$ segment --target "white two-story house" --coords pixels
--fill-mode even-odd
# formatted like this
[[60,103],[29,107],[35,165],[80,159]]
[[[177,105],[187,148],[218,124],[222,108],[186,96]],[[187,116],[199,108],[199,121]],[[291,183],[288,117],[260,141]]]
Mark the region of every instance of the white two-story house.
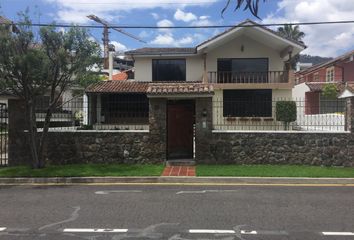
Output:
[[[141,48],[124,53],[134,61],[135,75],[134,79],[123,81],[109,81],[100,83],[90,87],[86,91],[94,108],[90,118],[92,124],[98,123],[105,124],[131,124],[136,122],[142,125],[147,125],[149,113],[149,99],[156,98],[167,98],[167,125],[173,120],[173,126],[167,126],[167,131],[173,140],[181,136],[190,135],[196,112],[195,99],[202,97],[212,98],[212,119],[213,129],[220,130],[226,129],[239,130],[257,129],[257,125],[269,125],[269,129],[277,125],[274,115],[274,101],[278,99],[291,99],[292,89],[294,85],[294,75],[288,64],[289,59],[304,50],[306,46],[302,43],[281,37],[277,33],[250,20],[246,20],[238,25],[194,47],[188,48]],[[176,142],[190,141],[190,137],[185,138],[181,137]],[[134,114],[138,117],[133,118]]]

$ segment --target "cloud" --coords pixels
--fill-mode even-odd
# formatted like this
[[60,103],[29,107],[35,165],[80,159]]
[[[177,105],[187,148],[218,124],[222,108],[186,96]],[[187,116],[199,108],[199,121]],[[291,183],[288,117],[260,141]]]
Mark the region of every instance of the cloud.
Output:
[[174,15],[174,18],[179,21],[181,21],[188,22],[193,21],[197,19],[197,16],[190,12],[183,12],[182,10],[178,9],[177,9]]
[[115,47],[115,51],[118,52],[127,51],[128,49],[125,45],[116,41],[110,41],[110,44],[113,44]]
[[153,12],[152,14],[151,12],[152,17],[156,20],[158,20],[160,17],[158,14]]
[[150,43],[154,45],[165,46],[170,46],[177,47],[189,45],[193,43],[194,41],[193,37],[189,36],[186,36],[179,38],[176,39],[172,33],[170,32],[167,33],[159,34],[155,37],[155,39],[150,42]]
[[[90,0],[92,1],[84,0],[42,0],[55,6],[58,10],[55,19],[61,22],[72,23],[86,23],[91,21],[85,17],[89,14],[93,14],[104,17],[106,19],[115,19],[118,13],[128,12],[132,10],[145,9],[154,9],[158,8],[171,9],[177,9],[189,6],[208,6],[218,1],[219,0],[209,0],[207,4],[205,1],[197,0],[184,0],[174,1],[172,5],[170,0],[155,0],[143,1],[121,0],[119,2],[111,0],[107,2],[108,1]],[[157,14],[155,17],[159,17]]]
[[[296,1],[290,0],[281,0],[278,4],[278,8],[276,13],[270,14],[263,20],[263,23],[303,22],[324,21],[329,21],[352,20],[354,15],[354,0],[300,0]],[[308,48],[302,53],[330,57],[334,57],[354,47],[354,26],[351,24],[333,24],[331,25],[312,25],[300,26],[300,30],[306,34],[304,41]],[[282,16],[278,15],[282,12]]]
[[[157,24],[158,27],[170,27],[174,26],[173,22],[171,22],[171,21],[167,19],[164,19],[157,22]],[[157,30],[160,32],[171,32],[171,29],[167,28],[162,28]]]

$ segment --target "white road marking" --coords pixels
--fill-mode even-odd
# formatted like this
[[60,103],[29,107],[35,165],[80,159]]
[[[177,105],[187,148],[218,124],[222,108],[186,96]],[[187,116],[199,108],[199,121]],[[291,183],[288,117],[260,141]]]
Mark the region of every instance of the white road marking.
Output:
[[103,229],[79,228],[67,228],[63,230],[63,232],[78,233],[124,233],[128,232],[128,229]]
[[354,232],[322,232],[323,235],[330,236],[354,236]]
[[139,190],[113,190],[109,191],[96,191],[95,194],[104,195],[112,193],[140,193],[143,191]]
[[0,227],[0,232],[3,231],[7,230],[6,229],[6,227]]
[[204,190],[200,191],[180,191],[175,194],[197,194],[212,193],[216,193],[231,192],[238,192],[238,190]]
[[203,233],[210,234],[233,234],[237,233],[233,230],[219,230],[203,229],[191,229],[190,228],[189,233],[201,234]]
[[249,231],[241,230],[241,234],[250,235],[256,235],[257,233],[257,231]]

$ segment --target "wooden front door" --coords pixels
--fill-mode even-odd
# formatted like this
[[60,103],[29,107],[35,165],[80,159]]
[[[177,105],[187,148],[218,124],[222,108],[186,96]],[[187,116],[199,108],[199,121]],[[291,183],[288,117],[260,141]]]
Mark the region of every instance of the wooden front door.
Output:
[[195,115],[195,111],[194,107],[195,105],[194,101],[187,100],[189,101],[169,101],[167,108],[167,149],[168,159],[193,159],[193,128]]

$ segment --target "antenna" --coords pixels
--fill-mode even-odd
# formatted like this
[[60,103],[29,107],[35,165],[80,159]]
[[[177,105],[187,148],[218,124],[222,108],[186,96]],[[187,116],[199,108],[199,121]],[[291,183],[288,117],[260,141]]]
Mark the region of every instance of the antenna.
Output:
[[108,29],[110,28],[121,33],[138,41],[143,43],[147,43],[138,37],[123,30],[119,28],[113,27],[106,21],[103,19],[102,19],[95,15],[91,14],[92,15],[88,15],[87,17],[92,20],[103,25],[104,27],[103,32],[103,36],[104,54],[104,68],[107,69],[108,69],[109,48],[109,31]]

